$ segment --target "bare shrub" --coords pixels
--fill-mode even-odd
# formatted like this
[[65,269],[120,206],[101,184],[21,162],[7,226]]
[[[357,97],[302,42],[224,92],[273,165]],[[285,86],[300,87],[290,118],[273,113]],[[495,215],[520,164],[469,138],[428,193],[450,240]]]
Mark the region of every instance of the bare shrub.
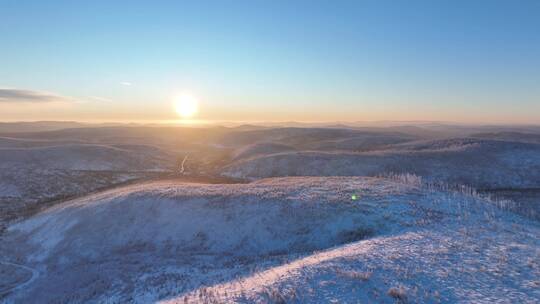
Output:
[[[468,185],[458,184],[451,184],[443,182],[432,182],[423,180],[422,177],[414,174],[406,173],[391,173],[382,174],[377,177],[389,179],[406,185],[421,187],[431,191],[440,191],[449,192],[455,194],[461,194],[470,198],[484,200],[490,204],[491,210],[486,210],[486,217],[490,218],[494,217],[495,209],[505,210],[519,213],[520,214],[533,219],[538,218],[537,212],[518,202],[511,200],[493,196],[484,192],[480,192],[476,189]],[[471,207],[468,202],[463,202],[462,211],[466,213]]]
[[407,299],[407,292],[404,286],[398,286],[396,287],[392,287],[388,290],[387,294],[402,303],[406,303]]
[[345,277],[356,280],[365,281],[369,280],[371,277],[373,273],[372,271],[338,271],[338,274]]
[[406,173],[391,173],[393,172],[385,174],[379,175],[379,177],[385,178],[402,183],[408,185],[417,186],[421,186],[425,184],[423,181],[421,176],[418,176],[414,174]]
[[266,296],[267,296],[270,303],[279,304],[283,304],[287,303],[286,298],[277,288],[272,288],[270,289],[265,291]]

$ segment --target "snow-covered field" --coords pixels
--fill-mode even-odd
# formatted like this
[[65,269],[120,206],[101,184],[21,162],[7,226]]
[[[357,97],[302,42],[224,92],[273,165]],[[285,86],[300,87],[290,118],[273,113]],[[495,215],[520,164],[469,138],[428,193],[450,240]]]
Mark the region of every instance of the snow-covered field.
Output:
[[0,246],[3,260],[31,268],[39,274],[23,290],[17,289],[4,298],[5,303],[27,303],[37,299],[44,303],[75,303],[84,302],[117,303],[133,302],[210,303],[234,302],[247,303],[345,303],[370,302],[376,303],[413,302],[537,303],[540,299],[540,228],[538,223],[496,208],[494,204],[477,197],[427,188],[412,178],[407,180],[358,177],[299,177],[260,180],[249,184],[214,185],[153,182],[112,190],[63,203],[28,219],[12,224],[1,238]]

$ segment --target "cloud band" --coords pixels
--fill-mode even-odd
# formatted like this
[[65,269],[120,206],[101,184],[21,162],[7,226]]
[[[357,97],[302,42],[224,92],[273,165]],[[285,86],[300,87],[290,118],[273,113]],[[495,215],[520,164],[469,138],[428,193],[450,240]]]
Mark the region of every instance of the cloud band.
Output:
[[25,102],[36,103],[40,103],[60,101],[65,101],[69,100],[69,98],[48,93],[44,92],[34,91],[31,90],[13,89],[0,88],[0,103],[21,103]]

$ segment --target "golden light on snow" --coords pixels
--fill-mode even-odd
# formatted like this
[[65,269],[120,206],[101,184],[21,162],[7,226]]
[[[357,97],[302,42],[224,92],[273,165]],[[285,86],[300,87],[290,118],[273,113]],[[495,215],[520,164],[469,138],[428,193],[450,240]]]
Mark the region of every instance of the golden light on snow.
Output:
[[180,117],[185,118],[189,118],[194,116],[198,111],[198,101],[194,96],[187,94],[181,94],[175,99],[174,104],[175,110]]

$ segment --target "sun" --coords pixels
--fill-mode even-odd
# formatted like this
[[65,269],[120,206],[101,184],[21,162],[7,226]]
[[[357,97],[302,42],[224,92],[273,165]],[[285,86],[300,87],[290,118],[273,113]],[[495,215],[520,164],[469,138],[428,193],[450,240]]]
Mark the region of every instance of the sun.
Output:
[[174,104],[175,110],[180,117],[185,118],[189,118],[194,116],[198,111],[198,100],[193,96],[186,94],[181,94],[175,99]]

